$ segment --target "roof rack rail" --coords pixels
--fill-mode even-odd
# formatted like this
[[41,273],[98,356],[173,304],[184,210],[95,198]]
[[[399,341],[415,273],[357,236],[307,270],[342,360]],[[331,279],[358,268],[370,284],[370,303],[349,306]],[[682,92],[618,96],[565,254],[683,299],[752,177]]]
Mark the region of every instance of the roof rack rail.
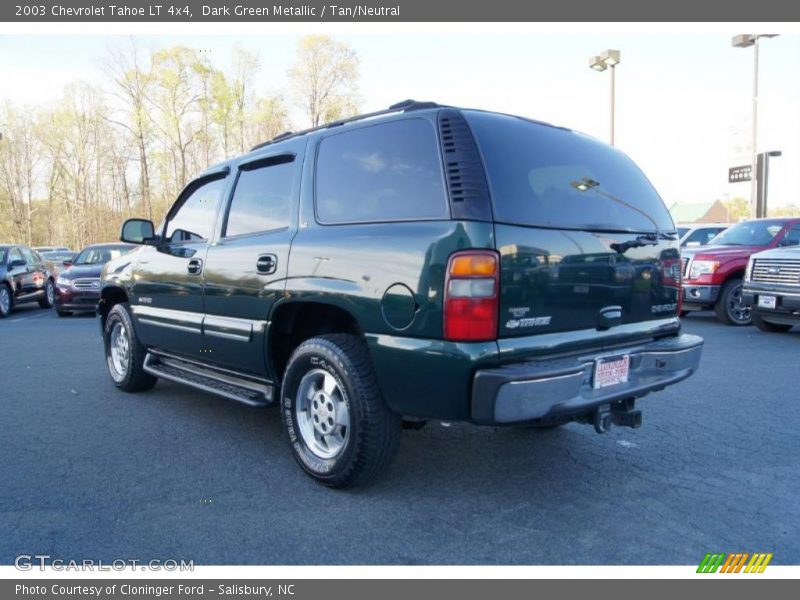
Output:
[[316,131],[340,126],[352,122],[398,112],[405,112],[435,108],[442,106],[434,102],[426,101],[417,101],[410,99],[393,104],[387,109],[362,114],[331,122],[318,126],[309,128],[295,132],[289,131],[284,132],[265,142],[259,144],[251,148],[251,152],[277,142],[307,134]]

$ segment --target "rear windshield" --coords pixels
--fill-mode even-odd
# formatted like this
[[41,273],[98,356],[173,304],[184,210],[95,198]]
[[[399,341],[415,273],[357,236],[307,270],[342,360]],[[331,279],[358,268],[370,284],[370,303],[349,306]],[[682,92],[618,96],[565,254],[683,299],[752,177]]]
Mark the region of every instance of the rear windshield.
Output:
[[491,189],[495,220],[504,223],[560,228],[634,232],[674,231],[672,220],[657,192],[638,168],[625,154],[587,136],[566,130],[536,123],[516,117],[486,113],[466,111],[465,115],[475,135],[485,163]]

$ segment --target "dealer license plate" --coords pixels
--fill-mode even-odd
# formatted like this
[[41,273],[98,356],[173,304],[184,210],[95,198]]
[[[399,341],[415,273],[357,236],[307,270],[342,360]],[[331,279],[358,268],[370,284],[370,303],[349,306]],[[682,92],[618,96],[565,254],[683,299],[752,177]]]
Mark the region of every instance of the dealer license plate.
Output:
[[594,389],[602,388],[627,382],[629,374],[630,356],[627,355],[598,359],[595,362],[595,369],[593,381],[593,385]]
[[758,306],[762,308],[775,309],[776,307],[776,297],[768,295],[759,295],[758,300]]

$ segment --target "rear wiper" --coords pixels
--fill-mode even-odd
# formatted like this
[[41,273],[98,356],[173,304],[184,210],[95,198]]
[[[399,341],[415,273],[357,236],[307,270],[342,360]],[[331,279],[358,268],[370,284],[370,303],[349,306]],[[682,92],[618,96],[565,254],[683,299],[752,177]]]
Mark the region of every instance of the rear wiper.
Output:
[[676,237],[660,232],[640,235],[633,239],[619,243],[613,243],[609,246],[618,253],[623,254],[628,250],[632,248],[648,246],[654,245],[658,245],[658,240],[674,240]]
[[620,253],[623,253],[629,249],[635,247],[640,247],[650,245],[657,245],[658,240],[674,240],[677,238],[672,234],[661,232],[657,223],[649,214],[632,204],[599,189],[600,182],[584,176],[580,181],[572,181],[570,185],[574,188],[581,192],[592,191],[601,196],[611,200],[639,213],[647,219],[655,227],[655,232],[641,235],[634,239],[627,242],[611,244],[611,248]]

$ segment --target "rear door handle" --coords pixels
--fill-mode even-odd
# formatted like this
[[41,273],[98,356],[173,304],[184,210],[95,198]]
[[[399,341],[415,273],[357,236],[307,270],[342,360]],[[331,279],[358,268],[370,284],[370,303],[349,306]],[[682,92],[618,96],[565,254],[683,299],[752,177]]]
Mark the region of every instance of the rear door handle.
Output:
[[191,259],[188,263],[187,270],[189,274],[196,275],[201,273],[202,269],[202,259]]
[[273,254],[265,254],[259,256],[257,259],[256,267],[258,274],[272,274],[276,272],[277,266],[277,256]]

